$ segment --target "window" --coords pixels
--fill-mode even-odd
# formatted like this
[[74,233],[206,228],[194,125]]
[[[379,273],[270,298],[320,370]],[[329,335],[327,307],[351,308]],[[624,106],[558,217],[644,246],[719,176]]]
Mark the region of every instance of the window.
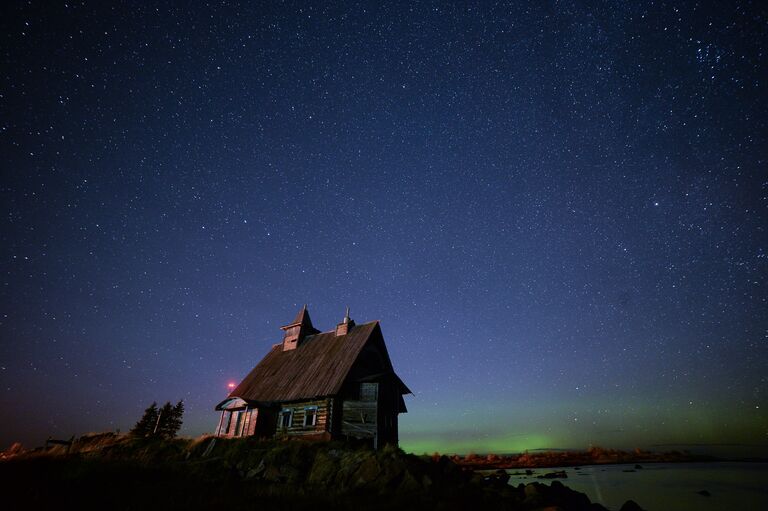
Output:
[[315,426],[317,423],[317,406],[312,406],[310,407],[306,407],[304,411],[305,412],[304,417],[304,427],[311,426]]
[[278,424],[278,427],[283,429],[292,426],[292,419],[293,413],[292,409],[284,409],[280,412]]
[[360,387],[360,401],[376,401],[378,396],[378,383],[362,383]]
[[239,436],[241,435],[241,431],[242,421],[244,413],[239,411],[238,412],[234,412],[237,414],[236,421],[234,429],[233,436]]
[[232,412],[228,411],[226,413],[225,411],[226,417],[226,422],[222,427],[219,434],[226,435],[229,433],[230,423],[231,425]]

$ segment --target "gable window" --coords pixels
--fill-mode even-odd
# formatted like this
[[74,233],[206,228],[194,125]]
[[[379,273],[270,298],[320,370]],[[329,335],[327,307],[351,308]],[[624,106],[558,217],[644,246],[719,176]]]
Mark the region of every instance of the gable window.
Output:
[[283,409],[280,413],[278,423],[278,427],[283,429],[292,426],[293,409]]
[[317,423],[317,406],[313,406],[304,408],[304,427],[311,426],[315,426]]
[[360,390],[360,401],[376,401],[378,396],[378,383],[361,383]]

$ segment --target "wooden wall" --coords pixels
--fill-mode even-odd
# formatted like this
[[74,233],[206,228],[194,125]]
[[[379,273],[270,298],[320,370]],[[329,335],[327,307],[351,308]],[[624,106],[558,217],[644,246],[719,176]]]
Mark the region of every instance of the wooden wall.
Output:
[[358,438],[372,438],[377,434],[378,414],[378,401],[368,401],[346,400],[343,403],[342,430],[342,435]]
[[[327,398],[322,400],[316,400],[292,403],[286,403],[281,407],[275,420],[277,427],[277,434],[285,434],[293,436],[314,435],[320,432],[324,432],[329,431],[329,424],[330,417],[329,412],[331,404]],[[289,409],[293,410],[293,414],[291,426],[283,428],[279,427],[279,415],[283,409]],[[313,426],[308,425],[304,427],[305,409],[308,407],[316,407],[316,424]]]
[[242,408],[244,409],[227,410],[223,412],[224,414],[218,435],[222,437],[229,437],[246,436],[254,434],[256,424],[258,415],[258,409]]
[[272,408],[258,408],[258,419],[255,425],[255,429],[254,434],[259,438],[270,438],[275,435],[277,419],[277,412]]
[[256,429],[256,425],[258,421],[259,409],[247,409],[245,416],[245,421],[243,425],[242,430],[241,436],[249,436],[254,435]]
[[398,422],[399,402],[401,397],[396,386],[391,382],[385,382],[380,385],[378,415],[379,419],[378,430],[378,448],[386,444],[398,445]]
[[[246,408],[240,409],[226,410],[218,434],[221,437],[236,437],[256,435],[260,437],[268,437],[274,435],[274,426],[271,421],[276,420],[276,416],[270,409]],[[238,416],[240,423],[238,426]]]

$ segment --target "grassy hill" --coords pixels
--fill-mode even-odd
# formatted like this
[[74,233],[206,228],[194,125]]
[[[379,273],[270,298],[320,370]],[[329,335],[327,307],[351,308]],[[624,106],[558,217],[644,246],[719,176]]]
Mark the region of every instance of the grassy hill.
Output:
[[30,509],[51,509],[62,506],[95,507],[118,510],[161,509],[271,509],[411,509],[415,508],[455,510],[468,509],[532,510],[553,506],[566,510],[596,510],[605,509],[558,483],[547,485],[535,483],[515,488],[507,485],[504,478],[484,477],[457,465],[445,457],[418,457],[390,447],[378,451],[345,443],[310,443],[298,441],[259,441],[255,439],[214,439],[207,437],[192,439],[152,440],[104,434],[78,438],[70,447],[62,446],[14,455],[0,462],[0,480],[5,501]]

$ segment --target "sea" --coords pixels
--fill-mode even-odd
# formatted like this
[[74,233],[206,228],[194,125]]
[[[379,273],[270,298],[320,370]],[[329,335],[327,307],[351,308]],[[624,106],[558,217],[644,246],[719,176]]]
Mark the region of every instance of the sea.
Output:
[[[552,480],[536,479],[537,475],[563,470],[568,478],[558,479],[571,489],[587,494],[592,502],[600,503],[611,511],[618,511],[626,500],[633,500],[647,511],[719,511],[728,509],[751,510],[768,510],[768,463],[724,462],[709,462],[704,463],[646,464],[637,469],[634,464],[622,465],[597,465],[578,467],[563,467],[535,469],[533,476],[515,475],[525,470],[511,469],[507,471],[511,476],[509,484],[516,486],[521,483],[540,482],[549,484]],[[708,495],[699,494],[705,491]]]

